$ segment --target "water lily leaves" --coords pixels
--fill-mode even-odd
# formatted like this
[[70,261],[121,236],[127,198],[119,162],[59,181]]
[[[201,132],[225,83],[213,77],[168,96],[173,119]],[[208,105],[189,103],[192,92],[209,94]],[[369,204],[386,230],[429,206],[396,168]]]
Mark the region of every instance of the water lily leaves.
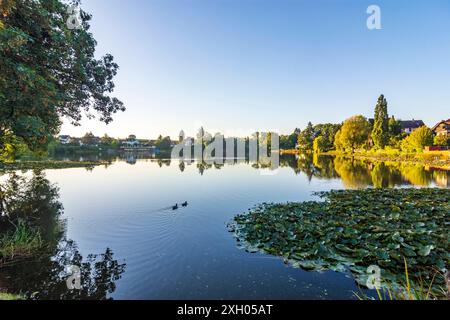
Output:
[[354,253],[355,251],[355,250],[348,247],[342,244],[336,244],[335,247],[339,250],[343,252],[350,253]]
[[432,245],[426,245],[428,246],[424,246],[419,249],[418,254],[421,256],[428,256],[430,253],[433,248],[434,250],[434,246]]
[[[323,201],[279,204],[266,203],[235,217],[233,226],[228,228],[249,252],[262,252],[283,257],[286,262],[306,270],[322,270],[327,269],[342,272],[350,271],[357,281],[364,284],[368,265],[378,265],[382,270],[383,277],[393,282],[402,283],[404,279],[404,256],[408,260],[410,276],[420,275],[429,278],[436,268],[442,271],[448,268],[450,260],[449,248],[450,202],[450,189],[405,189],[342,190],[316,193]],[[442,285],[436,280],[435,285]]]

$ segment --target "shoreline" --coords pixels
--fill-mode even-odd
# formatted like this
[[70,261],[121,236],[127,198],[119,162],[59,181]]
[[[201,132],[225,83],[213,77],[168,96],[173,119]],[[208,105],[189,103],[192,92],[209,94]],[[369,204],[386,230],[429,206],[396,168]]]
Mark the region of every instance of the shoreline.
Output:
[[329,152],[327,153],[323,153],[320,155],[325,155],[338,156],[347,158],[351,158],[361,160],[367,160],[375,162],[395,162],[400,163],[419,164],[427,167],[444,170],[450,170],[450,153],[445,154],[441,152],[417,153],[412,154],[398,153],[388,154],[390,153],[357,153],[353,154],[334,152]]
[[31,161],[20,161],[8,163],[0,163],[0,171],[23,170],[29,170],[40,169],[44,170],[49,169],[54,169],[77,168],[82,168],[93,167],[101,165],[108,165],[111,163],[107,161],[77,161],[55,160],[35,160]]
[[[367,160],[375,162],[377,161],[388,162],[408,163],[413,164],[418,164],[437,169],[446,170],[450,170],[450,151],[439,151],[437,152],[433,151],[421,153],[384,152],[356,152],[353,154],[334,151],[327,152],[318,153],[319,156],[327,156],[342,157],[350,159]],[[292,149],[287,150],[281,150],[279,154],[294,155],[304,154],[298,150]]]

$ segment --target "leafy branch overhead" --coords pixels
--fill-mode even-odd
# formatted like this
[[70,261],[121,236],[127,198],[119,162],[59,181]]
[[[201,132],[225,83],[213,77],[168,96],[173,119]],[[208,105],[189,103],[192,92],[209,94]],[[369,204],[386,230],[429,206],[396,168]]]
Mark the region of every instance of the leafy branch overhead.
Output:
[[6,0],[0,6],[0,82],[0,150],[4,150],[17,137],[23,140],[30,149],[37,150],[45,147],[49,137],[57,133],[60,127],[62,117],[68,118],[73,124],[78,125],[84,114],[91,118],[97,116],[101,122],[110,123],[114,113],[125,110],[123,103],[116,98],[109,95],[114,89],[113,77],[117,74],[118,67],[112,55],[108,54],[97,60],[95,56],[95,48],[97,44],[90,30],[91,15],[81,10],[82,29],[69,29],[66,23],[70,15],[69,5],[77,5],[80,1],[42,0]]

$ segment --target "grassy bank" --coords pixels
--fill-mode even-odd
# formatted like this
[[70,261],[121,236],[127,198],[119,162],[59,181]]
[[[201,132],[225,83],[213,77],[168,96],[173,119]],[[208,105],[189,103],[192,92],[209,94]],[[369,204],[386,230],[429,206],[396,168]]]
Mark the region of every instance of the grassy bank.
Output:
[[39,231],[33,229],[26,225],[23,221],[19,221],[19,224],[15,228],[15,230],[10,231],[5,234],[0,236],[0,266],[5,263],[23,258],[29,257],[38,251],[43,248],[44,244],[41,238]]
[[448,151],[433,152],[413,153],[406,153],[396,150],[391,150],[389,151],[383,150],[377,151],[357,151],[353,154],[334,151],[320,154],[323,155],[331,155],[364,160],[379,161],[387,161],[396,162],[413,163],[445,170],[450,170],[450,152]]
[[281,155],[285,154],[289,155],[290,154],[299,154],[301,153],[299,149],[280,149],[280,153]]
[[3,300],[23,300],[24,298],[22,296],[14,294],[4,293],[0,292],[0,301]]
[[92,167],[102,165],[107,165],[111,164],[107,161],[68,161],[46,160],[41,160],[39,161],[20,161],[12,162],[0,163],[0,170],[4,170],[6,171],[13,170],[17,170],[50,169],[77,168],[80,167]]
[[[326,201],[314,201],[298,203],[270,204],[263,204],[242,215],[237,215],[230,227],[238,241],[238,245],[250,252],[261,252],[279,256],[290,265],[307,270],[333,270],[339,272],[349,272],[361,286],[365,286],[369,275],[367,268],[372,265],[381,267],[381,278],[387,283],[401,285],[404,280],[404,257],[408,260],[410,277],[416,279],[422,279],[429,282],[438,273],[442,274],[449,265],[448,244],[448,223],[450,208],[450,189],[414,189],[373,189],[333,191],[317,194]],[[443,297],[445,285],[442,277],[436,277],[432,290],[434,296]]]

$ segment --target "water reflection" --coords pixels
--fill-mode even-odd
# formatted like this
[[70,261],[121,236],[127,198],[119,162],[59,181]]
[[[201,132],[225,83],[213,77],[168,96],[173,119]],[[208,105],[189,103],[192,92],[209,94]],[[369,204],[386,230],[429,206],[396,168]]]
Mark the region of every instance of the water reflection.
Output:
[[[280,160],[280,168],[290,168],[297,174],[305,174],[309,180],[313,178],[322,179],[341,179],[346,188],[358,188],[371,187],[384,188],[404,185],[427,186],[434,184],[441,187],[450,187],[450,171],[425,166],[420,164],[408,163],[362,160],[344,157],[321,156],[315,155],[281,155]],[[103,155],[97,155],[93,158],[87,157],[58,158],[58,160],[95,161],[101,160],[110,162],[104,166],[106,167],[116,161],[124,161],[131,165],[135,165],[138,160],[156,161],[160,168],[170,166],[172,161],[168,154],[155,154],[144,152],[119,152]],[[197,168],[199,174],[203,175],[207,170],[220,169],[224,166],[246,164],[255,169],[262,169],[273,170],[266,157],[253,163],[247,159],[236,159],[224,158],[218,163],[207,162],[202,159],[177,161],[180,172],[184,172],[187,166],[194,164]],[[91,170],[95,167],[90,167],[86,170]]]
[[[285,168],[291,168],[295,174],[305,174],[310,181],[312,178],[323,179],[341,179],[345,188],[361,188],[373,186],[379,188],[393,187],[402,185],[427,186],[434,184],[441,187],[450,187],[450,171],[425,166],[420,164],[409,163],[389,162],[362,160],[352,158],[310,155],[284,155],[280,157],[280,167]],[[251,162],[247,159],[224,159],[219,163],[212,163],[201,160],[178,161],[178,165],[180,172],[184,172],[187,166],[194,164],[197,168],[199,174],[202,175],[208,170],[214,169],[219,170],[224,166],[244,164],[248,165],[255,169],[264,169],[273,170],[270,163],[259,161],[255,162]],[[124,161],[132,165],[136,164],[137,160],[144,159],[152,161],[156,161],[159,167],[170,167],[172,160],[155,155],[151,155],[143,153],[122,153],[113,158],[101,159],[99,160],[118,161]],[[95,167],[90,167],[86,170],[91,170]]]
[[[24,225],[31,232],[38,231],[41,239],[40,248],[27,254],[21,252],[19,257],[10,257],[0,250],[0,292],[6,292],[20,295],[32,299],[107,299],[116,289],[115,283],[125,271],[125,265],[118,262],[114,257],[113,251],[108,248],[100,255],[90,254],[83,258],[74,241],[66,238],[66,222],[61,218],[63,207],[59,200],[59,192],[58,187],[48,181],[42,172],[36,171],[29,176],[12,173],[0,177],[0,235],[4,236],[14,231],[19,224]],[[69,275],[67,268],[72,265],[80,267],[81,275],[81,290],[68,290],[66,280]]]
[[[371,187],[382,188],[411,185],[414,186],[426,186],[435,185],[441,187],[450,187],[450,171],[434,168],[424,166],[420,164],[392,162],[375,162],[342,157],[320,156],[315,155],[303,156],[286,155],[280,158],[280,167],[285,168],[291,168],[295,174],[305,174],[310,181],[312,178],[321,179],[341,179],[345,188],[360,188]],[[196,164],[199,174],[203,175],[206,170],[219,169],[226,165],[232,165],[245,164],[255,169],[267,169],[272,170],[270,164],[258,162],[250,162],[245,159],[228,159],[222,164],[212,164],[197,160]],[[161,168],[163,163],[170,167],[170,160],[156,160]],[[181,161],[179,164],[180,171],[183,172],[189,163]]]
[[[46,250],[12,265],[5,261],[0,268],[0,290],[38,299],[85,299],[128,298],[151,299],[169,298],[188,299],[216,299],[321,298],[326,287],[328,298],[350,298],[357,289],[349,278],[333,273],[316,274],[285,268],[279,261],[247,254],[236,249],[234,241],[225,230],[225,224],[236,215],[261,202],[308,201],[312,192],[339,188],[390,187],[408,185],[449,187],[449,172],[412,164],[364,161],[353,159],[311,156],[281,156],[279,175],[264,178],[255,171],[264,168],[271,170],[270,164],[239,159],[224,159],[223,164],[213,164],[202,161],[183,161],[132,153],[124,153],[107,159],[113,165],[92,167],[93,172],[86,173],[82,168],[30,172],[0,175],[0,235],[13,228],[6,215],[16,224],[20,218],[39,229],[46,244]],[[68,291],[66,285],[67,269],[71,265],[80,265],[83,288],[79,291]],[[161,209],[187,200],[189,205],[176,211]],[[127,273],[124,265],[116,256],[127,258]],[[65,204],[64,218],[61,200]],[[61,190],[55,185],[48,180],[57,182]],[[65,228],[68,220],[71,228]],[[120,285],[115,286],[123,275]],[[90,252],[102,253],[93,256]]]

